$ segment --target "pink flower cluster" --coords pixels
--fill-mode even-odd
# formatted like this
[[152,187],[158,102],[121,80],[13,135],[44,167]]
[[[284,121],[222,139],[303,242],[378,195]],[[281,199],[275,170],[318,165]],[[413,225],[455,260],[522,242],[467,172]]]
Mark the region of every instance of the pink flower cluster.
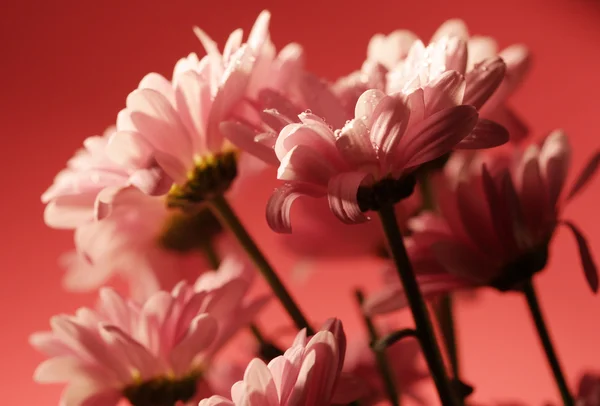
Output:
[[[336,404],[374,405],[384,400],[395,406],[402,395],[424,403],[420,385],[431,377],[444,405],[461,404],[471,391],[455,369],[452,377],[435,366],[437,339],[421,328],[429,322],[424,300],[431,301],[441,324],[446,325],[440,305],[456,290],[488,287],[525,293],[542,341],[547,336],[531,280],[546,267],[554,233],[560,224],[571,230],[577,242],[585,278],[594,294],[598,289],[598,272],[583,231],[562,216],[566,204],[590,182],[600,162],[600,153],[596,152],[566,194],[563,190],[571,164],[571,144],[565,132],[557,129],[537,143],[528,140],[528,127],[510,105],[510,97],[525,79],[531,60],[527,46],[514,45],[500,51],[492,37],[471,36],[462,20],[445,21],[427,44],[406,29],[372,37],[363,66],[331,84],[305,69],[303,47],[292,42],[277,52],[269,33],[270,13],[261,12],[245,41],[241,28],[232,32],[222,50],[200,27],[193,30],[207,53],[202,57],[192,53],[176,62],[171,78],[149,72],[127,96],[125,106],[102,136],[89,137],[43,195],[46,225],[74,231],[75,249],[61,258],[66,270],[64,285],[69,291],[100,290],[97,309],[81,308],[73,315],[53,316],[50,331],[32,335],[30,343],[48,357],[35,372],[37,382],[67,384],[60,403],[65,406],[111,406],[126,398],[132,406],[171,406],[194,403],[203,406],[325,406]],[[359,301],[369,340],[345,333],[340,319],[331,319],[316,333],[228,202],[256,198],[254,188],[270,176],[279,182],[261,214],[273,231],[283,234],[280,241],[286,249],[305,258],[367,256],[385,262],[382,288]],[[293,341],[262,335],[256,318],[271,296],[256,296],[251,289],[258,271],[300,330]],[[565,405],[600,406],[600,379],[591,373],[583,376],[578,393],[569,392],[551,344],[544,346]],[[257,351],[244,355],[244,367],[219,353],[246,327],[253,333]],[[376,316],[409,306],[414,315],[416,327],[380,332]],[[452,331],[444,328],[444,350],[452,358]],[[116,278],[127,282],[125,294],[108,287]],[[420,365],[422,351],[429,371]],[[292,206],[297,209],[292,233]],[[397,342],[411,336],[415,342]]]

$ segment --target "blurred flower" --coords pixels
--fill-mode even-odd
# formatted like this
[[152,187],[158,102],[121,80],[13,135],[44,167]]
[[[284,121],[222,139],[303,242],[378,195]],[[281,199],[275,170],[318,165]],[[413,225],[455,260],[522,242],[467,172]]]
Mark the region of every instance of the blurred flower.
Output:
[[272,360],[268,365],[258,358],[253,359],[246,369],[243,380],[236,383],[231,389],[232,401],[220,396],[215,396],[201,401],[199,406],[236,405],[258,406],[269,405],[282,405],[326,406],[332,404],[345,355],[346,339],[340,320],[331,320],[324,328],[308,340],[305,330],[299,332],[291,347],[283,355]]
[[576,398],[576,406],[600,406],[600,375],[590,373],[586,373],[581,377],[578,388]]
[[[455,170],[456,179],[438,178],[436,193],[440,214],[427,212],[411,220],[409,225],[413,233],[407,241],[407,249],[424,294],[430,296],[463,287],[491,286],[503,291],[517,288],[546,266],[550,242],[558,225],[564,223],[573,233],[577,242],[585,276],[592,291],[596,292],[598,288],[597,269],[583,235],[573,223],[561,219],[561,208],[581,191],[594,174],[600,161],[600,154],[596,153],[580,175],[564,199],[560,198],[570,164],[571,150],[567,136],[558,129],[549,135],[540,147],[532,145],[523,152],[517,151],[514,157],[504,154],[490,154],[471,161],[461,170]],[[367,312],[382,313],[397,309],[407,304],[399,283],[392,284],[391,274],[384,289],[369,298],[365,304]]]
[[[479,109],[480,117],[497,122],[507,128],[512,140],[518,141],[527,135],[527,127],[506,104],[507,99],[520,86],[530,67],[530,52],[524,45],[513,45],[500,52],[495,40],[489,37],[475,36],[470,37],[466,26],[463,21],[455,19],[447,21],[435,32],[427,48],[415,34],[407,30],[397,30],[388,35],[378,34],[371,39],[367,52],[367,59],[360,70],[338,80],[334,87],[336,93],[343,100],[347,108],[352,109],[360,94],[368,89],[375,88],[390,94],[405,90],[424,80],[432,80],[438,75],[449,70],[453,70],[465,76],[466,88],[463,103],[475,105]],[[473,85],[484,76],[489,75],[488,68],[501,57],[507,69],[497,76],[499,86],[480,91]]]
[[132,297],[142,301],[158,290],[170,290],[181,280],[193,281],[203,272],[212,268],[205,257],[204,250],[212,250],[216,245],[215,236],[221,229],[219,224],[208,210],[186,212],[178,209],[170,209],[165,205],[164,198],[149,196],[132,186],[120,189],[113,197],[110,210],[107,209],[106,217],[79,227],[75,234],[75,243],[77,251],[66,256],[63,261],[67,271],[64,282],[66,287],[71,290],[82,291],[96,289],[113,277],[117,276],[127,281],[131,289]]
[[[317,115],[306,113],[299,114],[301,123],[288,124],[281,131],[273,148],[281,163],[278,172],[278,178],[287,182],[272,195],[267,208],[267,220],[272,229],[279,232],[291,232],[290,209],[293,201],[299,196],[328,197],[331,210],[343,223],[360,223],[368,220],[365,211],[378,209],[380,204],[396,203],[412,194],[415,181],[412,173],[421,165],[445,154],[465,140],[477,122],[477,113],[474,107],[463,105],[453,96],[464,81],[456,72],[449,72],[424,90],[419,88],[406,97],[391,97],[378,90],[370,90],[362,94],[356,105],[355,118],[348,122],[343,129],[335,131]],[[469,149],[474,143],[481,147],[501,144],[505,141],[503,132],[496,127],[491,126],[482,131],[476,131],[466,143]]]
[[[361,405],[375,405],[387,398],[373,351],[365,339],[354,339],[349,342],[343,372],[352,377],[361,385],[362,394],[359,399]],[[419,346],[416,340],[403,340],[395,343],[386,349],[386,355],[397,387],[402,396],[406,396],[424,405],[424,399],[417,393],[415,385],[425,379],[429,378],[428,372],[418,367]]]
[[102,136],[95,136],[89,137],[83,142],[84,147],[76,152],[74,156],[67,162],[67,167],[58,173],[53,184],[42,196],[42,202],[47,204],[44,214],[44,220],[49,227],[73,229],[93,221],[105,203],[109,201],[114,191],[123,186],[132,185],[144,187],[144,181],[153,177],[153,170],[138,169],[128,166],[122,166],[111,160],[107,154],[107,146],[111,137],[115,131],[115,127],[109,127]]
[[219,270],[200,277],[193,287],[181,281],[171,293],[163,291],[157,292],[141,305],[131,300],[126,300],[109,288],[101,289],[98,309],[80,308],[74,316],[61,315],[51,318],[52,331],[31,335],[31,344],[50,358],[38,366],[34,380],[44,383],[68,383],[62,398],[62,404],[69,406],[100,404],[105,406],[116,405],[123,396],[135,406],[154,404],[173,404],[177,401],[188,401],[196,395],[196,389],[215,354],[232,335],[250,322],[266,301],[266,297],[249,301],[246,297],[251,278],[244,265],[230,257]]

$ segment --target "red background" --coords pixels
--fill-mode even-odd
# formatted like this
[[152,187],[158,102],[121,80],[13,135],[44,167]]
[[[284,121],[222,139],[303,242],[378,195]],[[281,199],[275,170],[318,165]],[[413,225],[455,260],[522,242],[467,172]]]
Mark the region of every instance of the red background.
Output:
[[[0,101],[2,201],[1,219],[2,235],[0,290],[0,319],[4,323],[0,336],[0,383],[3,404],[53,404],[58,401],[60,387],[35,385],[30,378],[41,357],[28,346],[27,337],[33,331],[47,328],[50,315],[72,311],[80,305],[92,303],[93,295],[67,294],[61,290],[57,256],[72,247],[71,233],[47,229],[42,220],[40,195],[84,138],[100,132],[114,120],[127,95],[146,72],[156,71],[170,76],[174,61],[192,51],[202,51],[190,28],[198,24],[221,44],[235,27],[249,28],[261,9],[268,8],[273,12],[272,37],[278,47],[293,40],[306,46],[309,68],[331,79],[361,65],[372,34],[406,27],[428,38],[442,21],[453,16],[465,19],[473,33],[495,35],[502,47],[519,41],[531,46],[536,64],[526,84],[513,101],[538,135],[559,126],[567,130],[574,141],[575,173],[599,143],[600,120],[597,93],[600,88],[600,4],[582,0],[548,1],[366,1],[239,2],[110,0],[96,1],[28,1],[4,0],[0,16],[1,96]],[[459,319],[465,377],[477,385],[476,400],[520,399],[533,405],[558,398],[521,297],[484,293],[478,304],[463,303]],[[546,313],[570,383],[574,386],[581,371],[599,366],[600,302],[587,291],[571,236],[561,230],[554,241],[550,267],[537,281]],[[320,319],[335,314],[346,317],[349,335],[358,330],[348,291],[373,268],[363,262],[349,272],[348,262],[321,265],[307,284],[294,286],[311,318]],[[566,209],[565,217],[575,220],[586,232],[593,250],[600,248],[600,230],[597,226],[595,199],[599,197],[597,183]],[[266,248],[271,236],[259,215],[254,228]],[[295,261],[273,255],[281,270]],[[368,285],[375,286],[377,272],[372,272]]]

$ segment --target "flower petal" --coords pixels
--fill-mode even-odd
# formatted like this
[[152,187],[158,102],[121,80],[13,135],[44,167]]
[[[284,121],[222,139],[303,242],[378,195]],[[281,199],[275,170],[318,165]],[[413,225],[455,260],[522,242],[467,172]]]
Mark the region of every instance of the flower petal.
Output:
[[505,76],[506,69],[506,65],[500,57],[495,57],[483,61],[475,66],[466,76],[466,88],[463,103],[471,105],[478,109],[482,107],[486,101],[490,98],[502,82]]
[[436,41],[440,39],[445,36],[450,37],[458,37],[464,39],[468,39],[469,35],[467,27],[465,23],[460,19],[449,19],[442,24],[436,31],[432,37],[431,41]]
[[484,36],[472,36],[468,41],[468,51],[469,63],[467,70],[469,71],[477,64],[481,62],[486,59],[494,57],[498,54],[498,47],[497,43],[493,38]]
[[588,162],[578,177],[576,181],[572,187],[566,199],[569,200],[575,196],[582,191],[582,190],[595,174],[597,170],[600,165],[600,152],[596,152]]
[[386,96],[386,95],[383,91],[375,89],[371,89],[362,93],[358,99],[356,103],[355,110],[355,117],[364,121],[367,127],[371,127],[374,118],[374,114],[379,104]]
[[576,240],[578,246],[581,262],[585,276],[589,286],[593,293],[597,293],[599,285],[599,280],[597,267],[593,258],[586,239],[578,228],[571,221],[562,221],[572,232]]
[[404,137],[409,120],[410,112],[404,100],[398,97],[391,97],[389,96],[382,99],[373,113],[373,118],[370,136],[373,143],[379,148],[378,152],[380,157],[383,161],[382,165],[385,169],[394,158],[395,151]]
[[142,168],[148,165],[152,156],[152,148],[140,133],[134,131],[122,130],[115,133],[110,137],[106,149],[106,153],[110,159],[119,165],[128,168]]
[[348,163],[355,167],[374,166],[378,165],[376,153],[369,137],[369,130],[365,125],[363,121],[359,119],[354,119],[347,123],[338,135],[336,141],[336,147],[340,153]]
[[192,320],[188,330],[188,333],[171,351],[169,355],[170,364],[176,374],[184,374],[190,367],[197,355],[209,348],[212,343],[216,339],[218,328],[217,320],[208,314],[200,314]]
[[509,139],[509,134],[506,128],[496,122],[480,118],[471,133],[457,144],[455,148],[458,149],[476,149],[491,148],[505,144]]
[[82,378],[77,381],[67,386],[61,397],[60,406],[116,406],[119,402],[122,396],[120,392],[114,388],[106,386],[96,380],[88,378]]
[[555,130],[549,135],[545,139],[540,152],[540,169],[545,181],[548,192],[548,196],[551,207],[555,207],[564,186],[571,160],[571,147],[567,136],[563,130]]
[[429,83],[424,89],[425,116],[428,116],[448,108],[454,107],[461,104],[464,96],[466,83],[463,75],[453,70],[448,70]]
[[175,105],[175,97],[172,83],[163,76],[157,73],[149,73],[143,77],[138,86],[139,89],[151,89],[156,91],[164,95],[169,101],[173,105]]
[[94,220],[94,206],[96,199],[96,193],[84,193],[86,194],[60,196],[50,201],[46,206],[44,212],[44,222],[50,227],[60,229],[72,229]]
[[341,128],[349,117],[344,110],[341,104],[331,89],[328,83],[310,73],[306,72],[300,77],[300,91],[307,106],[311,109],[314,114],[325,118],[327,122],[335,128]]
[[343,222],[347,224],[354,224],[368,221],[369,217],[362,212],[357,201],[358,188],[365,183],[373,180],[372,175],[362,172],[347,172],[334,176],[329,180],[328,189],[328,197],[329,205],[333,213]]
[[184,73],[179,77],[175,92],[176,107],[182,122],[186,128],[191,137],[191,144],[194,153],[203,154],[207,152],[206,138],[207,124],[212,102],[210,85],[202,78],[200,74],[194,71],[189,71]]
[[394,173],[400,172],[407,168],[412,168],[437,158],[449,152],[466,136],[471,132],[477,122],[478,116],[476,110],[472,106],[462,105],[441,111],[429,117],[422,122],[409,129],[397,149],[398,156],[394,163]]
[[235,406],[235,404],[231,401],[221,396],[214,395],[209,398],[200,401],[198,406]]
[[295,199],[304,195],[314,197],[320,197],[326,194],[325,190],[318,189],[311,185],[299,183],[287,183],[275,190],[267,203],[266,212],[266,216],[267,222],[271,229],[279,233],[292,233],[290,214],[292,204]]
[[277,173],[277,178],[286,181],[296,181],[307,182],[319,186],[326,187],[331,177],[336,173],[336,169],[332,167],[325,157],[309,147],[302,145],[296,145],[282,158]]
[[256,132],[246,125],[237,122],[230,121],[221,123],[220,129],[224,136],[235,145],[242,150],[247,152],[255,156],[263,161],[272,165],[278,165],[279,161],[273,149],[255,141]]

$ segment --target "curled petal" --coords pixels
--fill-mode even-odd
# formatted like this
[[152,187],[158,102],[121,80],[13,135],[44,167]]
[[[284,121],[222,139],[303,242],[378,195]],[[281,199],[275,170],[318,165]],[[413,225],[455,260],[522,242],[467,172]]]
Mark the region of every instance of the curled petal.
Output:
[[495,57],[484,61],[476,65],[473,70],[466,75],[466,88],[463,103],[472,105],[478,109],[482,107],[487,100],[491,97],[503,80],[505,75],[506,66],[500,57]]
[[341,104],[327,83],[315,76],[309,73],[304,73],[300,80],[300,90],[307,106],[312,109],[313,113],[321,117],[325,117],[328,123],[337,128],[341,128],[349,117],[347,115]]
[[314,150],[303,145],[295,145],[283,158],[277,172],[277,178],[281,180],[290,181],[299,181],[306,182],[326,187],[330,178],[334,175],[335,171],[326,158]]
[[305,195],[313,197],[320,197],[325,195],[326,191],[313,187],[315,186],[299,183],[286,183],[275,191],[270,198],[267,204],[266,211],[266,217],[268,225],[276,232],[281,233],[292,233],[290,213],[292,204],[295,199],[301,196]]
[[562,221],[572,232],[576,240],[578,246],[581,262],[587,282],[593,293],[597,293],[599,285],[599,280],[597,267],[593,258],[585,237],[583,235],[579,229],[571,222],[567,221]]
[[588,162],[578,177],[576,181],[572,187],[567,197],[567,201],[571,199],[579,193],[580,193],[585,186],[588,182],[595,174],[597,170],[600,165],[600,152],[596,152],[592,158]]
[[509,136],[508,131],[501,125],[492,121],[480,118],[471,133],[456,145],[456,149],[477,149],[490,148],[502,145],[508,142]]
[[369,219],[361,210],[357,198],[358,188],[365,183],[372,180],[372,176],[363,172],[348,172],[334,176],[329,180],[328,189],[328,195],[329,205],[333,213],[343,222],[349,224],[354,224],[368,221]]

